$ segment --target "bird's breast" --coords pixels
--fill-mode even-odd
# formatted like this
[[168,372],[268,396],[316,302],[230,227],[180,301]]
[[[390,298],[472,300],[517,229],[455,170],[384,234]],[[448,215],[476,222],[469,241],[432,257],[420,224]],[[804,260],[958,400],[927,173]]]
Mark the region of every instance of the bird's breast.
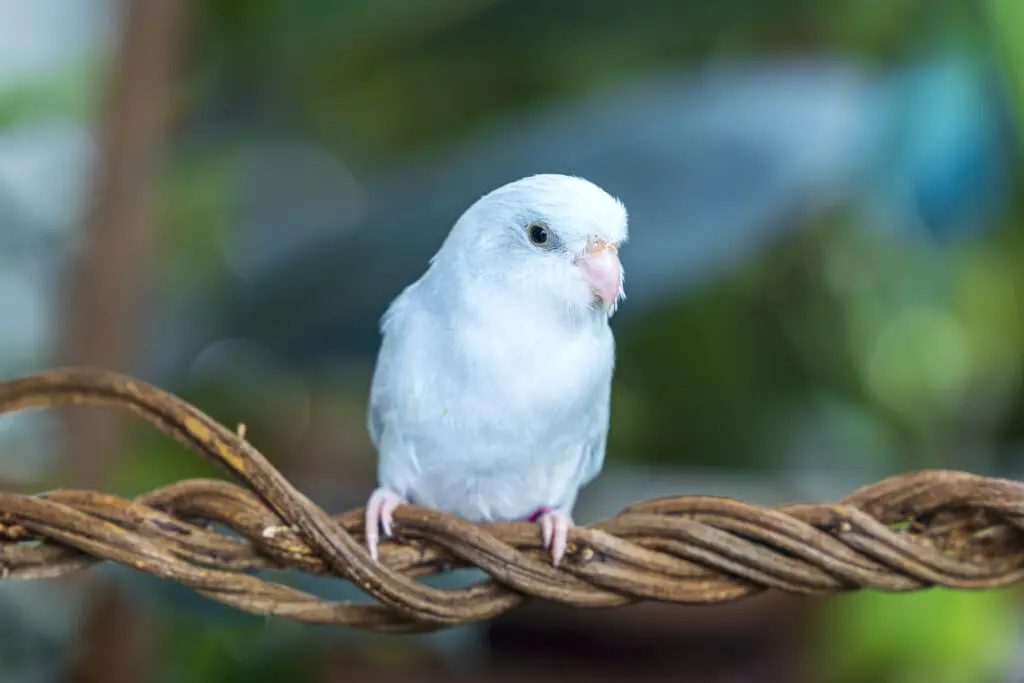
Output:
[[491,414],[496,421],[520,418],[543,424],[549,422],[554,423],[578,410],[599,392],[605,389],[610,381],[613,358],[613,345],[609,331],[606,337],[600,330],[570,333],[548,329],[542,325],[522,325],[497,331],[466,329],[460,336],[460,342],[453,346],[453,366],[460,377],[453,377],[452,392],[463,392],[465,408]]
[[571,499],[580,485],[580,468],[593,446],[594,433],[608,426],[600,406],[608,399],[615,347],[608,328],[569,329],[529,318],[492,321],[422,315],[396,319],[390,335],[401,329],[402,334],[391,338],[387,366],[391,395],[389,435],[382,451],[386,481],[421,504],[477,519],[511,519],[528,515],[541,505],[555,505]]

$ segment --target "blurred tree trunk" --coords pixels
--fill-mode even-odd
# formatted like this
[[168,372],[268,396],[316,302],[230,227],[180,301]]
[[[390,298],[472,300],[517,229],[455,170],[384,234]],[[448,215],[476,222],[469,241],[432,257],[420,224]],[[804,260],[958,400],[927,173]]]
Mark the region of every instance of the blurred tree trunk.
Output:
[[[155,233],[151,195],[175,88],[177,59],[182,41],[185,2],[178,0],[125,0],[122,29],[99,124],[90,204],[81,228],[79,248],[69,268],[59,354],[62,364],[99,366],[130,373],[138,361],[138,349],[143,326],[144,298],[149,288]],[[68,444],[65,462],[76,486],[99,486],[104,481],[116,452],[116,422],[103,411],[67,410],[66,425]]]
[[[81,228],[78,250],[68,269],[59,354],[61,364],[96,366],[130,373],[140,361],[139,350],[145,323],[145,299],[151,285],[156,229],[152,196],[178,81],[178,64],[185,36],[186,0],[123,0],[120,33],[99,122],[90,203]],[[85,578],[83,589],[89,591],[82,627],[83,644],[68,679],[74,681],[104,683],[138,680],[146,629],[139,609],[130,609],[117,587],[103,585],[93,576]],[[65,468],[68,483],[83,487],[102,487],[122,448],[121,417],[76,407],[63,413],[65,432]]]

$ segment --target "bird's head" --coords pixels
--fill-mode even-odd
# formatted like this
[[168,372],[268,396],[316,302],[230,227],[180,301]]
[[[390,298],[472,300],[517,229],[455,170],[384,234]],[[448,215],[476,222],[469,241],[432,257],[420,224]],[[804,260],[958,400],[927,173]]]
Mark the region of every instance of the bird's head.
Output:
[[627,211],[621,202],[594,184],[581,178],[555,174],[541,174],[517,180],[488,193],[471,206],[457,222],[444,246],[435,259],[450,258],[471,282],[467,284],[484,288],[500,287],[531,303],[542,304],[546,302],[574,311],[593,309],[612,315],[624,293],[624,277],[617,250],[628,238]]

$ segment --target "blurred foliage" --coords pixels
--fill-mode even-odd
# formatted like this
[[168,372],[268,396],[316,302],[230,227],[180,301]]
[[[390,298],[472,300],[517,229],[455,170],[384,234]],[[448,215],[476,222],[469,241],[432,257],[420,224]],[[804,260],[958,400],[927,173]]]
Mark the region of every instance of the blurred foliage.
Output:
[[1018,106],[1014,107],[1016,114],[1019,128],[1024,131],[1024,107],[1018,105],[1024,102],[1024,4],[1013,0],[979,0],[978,5],[981,11],[983,22],[1001,58],[1000,62],[1013,86],[1014,96]]
[[176,612],[168,615],[162,622],[162,628],[173,634],[173,638],[165,638],[161,660],[166,663],[158,680],[162,683],[173,683],[179,681],[217,681],[221,683],[250,683],[262,681],[297,681],[316,680],[323,650],[317,638],[286,637],[275,642],[269,637],[266,621],[254,618],[246,619],[241,623],[235,620],[210,620],[207,615],[186,615]]
[[926,593],[894,594],[861,594],[833,599],[822,618],[814,660],[824,683],[850,683],[866,681],[888,681],[904,683],[969,683],[1004,680],[1007,663],[1016,653],[1019,641],[1019,594],[1015,589],[981,593],[936,589]]
[[205,142],[204,146],[184,146],[175,152],[163,170],[158,210],[165,224],[174,228],[160,232],[161,253],[166,255],[160,262],[159,284],[170,296],[188,300],[201,300],[203,292],[215,289],[227,274],[218,248],[231,215],[229,209],[233,186],[239,176],[239,166],[234,150]]
[[32,82],[6,89],[0,100],[0,129],[57,118],[76,118],[81,116],[95,105],[95,95],[97,91],[94,66],[77,69],[52,81],[46,82]]
[[905,48],[909,26],[918,34],[948,16],[926,0],[819,3],[812,0],[753,0],[719,3],[683,3],[672,0],[651,0],[642,4],[596,3],[585,0],[499,2],[495,0],[452,0],[436,2],[318,0],[297,5],[263,0],[243,4],[203,3],[193,58],[199,97],[236,112],[244,108],[249,126],[297,125],[306,127],[358,169],[468,134],[496,117],[507,117],[544,101],[571,99],[587,91],[611,87],[637,74],[676,64],[794,50],[841,50],[869,60],[887,60]]
[[[774,417],[768,408],[779,397],[796,392],[826,391],[863,406],[897,438],[907,459],[896,468],[971,466],[956,462],[948,449],[957,445],[957,431],[977,427],[973,405],[1019,387],[1024,329],[1017,292],[1024,291],[1024,246],[1014,218],[1010,225],[975,242],[943,247],[894,240],[841,225],[822,225],[785,244],[738,277],[653,313],[643,328],[623,335],[616,390],[624,394],[617,406],[610,453],[641,453],[658,461],[771,468],[774,463],[764,460],[761,421]],[[1006,428],[1000,419],[990,429]]]

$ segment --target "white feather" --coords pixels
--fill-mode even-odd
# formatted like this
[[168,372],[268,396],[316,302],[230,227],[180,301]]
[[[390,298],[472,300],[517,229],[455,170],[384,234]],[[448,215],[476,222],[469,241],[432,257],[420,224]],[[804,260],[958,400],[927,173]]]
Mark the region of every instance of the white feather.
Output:
[[[604,462],[615,346],[607,314],[593,302],[593,294],[571,259],[596,239],[621,245],[627,238],[627,215],[621,203],[587,180],[562,175],[539,175],[513,182],[481,198],[459,219],[424,275],[395,298],[381,322],[382,340],[371,389],[369,430],[379,454],[379,483],[412,503],[450,512],[470,521],[524,519],[542,506],[572,510],[579,488],[599,474]],[[540,250],[524,237],[530,221],[543,221],[561,245],[560,249]]]

